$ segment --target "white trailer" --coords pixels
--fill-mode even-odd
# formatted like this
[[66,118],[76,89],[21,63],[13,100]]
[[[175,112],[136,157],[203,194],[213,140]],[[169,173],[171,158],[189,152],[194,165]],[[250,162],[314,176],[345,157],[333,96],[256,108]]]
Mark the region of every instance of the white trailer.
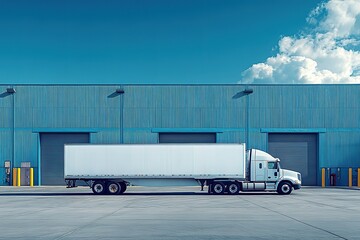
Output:
[[123,194],[129,185],[150,186],[182,186],[201,185],[202,189],[205,185],[209,186],[208,192],[215,194],[236,194],[240,191],[251,191],[256,190],[277,191],[282,194],[290,194],[293,189],[299,189],[301,185],[301,173],[280,169],[279,160],[262,151],[253,149],[246,154],[245,144],[132,144],[110,145],[82,144],[67,144],[64,148],[64,175],[68,187],[75,187],[78,180],[83,180],[90,186],[95,194]]

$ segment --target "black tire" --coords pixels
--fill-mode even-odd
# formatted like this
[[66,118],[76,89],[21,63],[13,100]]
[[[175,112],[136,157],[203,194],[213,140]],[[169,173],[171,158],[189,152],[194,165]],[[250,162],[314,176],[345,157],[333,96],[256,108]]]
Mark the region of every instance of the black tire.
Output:
[[107,184],[107,193],[111,195],[114,195],[119,194],[120,190],[121,192],[121,187],[119,183],[111,181],[110,180]]
[[119,194],[122,194],[126,191],[127,187],[125,182],[119,182],[120,188]]
[[234,195],[239,193],[240,191],[240,185],[236,182],[232,182],[228,184],[227,187],[227,193],[231,195]]
[[214,182],[212,185],[212,193],[218,195],[223,194],[225,191],[225,185],[223,183],[219,182]]
[[98,195],[105,194],[106,192],[106,186],[104,182],[102,181],[95,181],[92,186],[92,190],[94,194]]
[[277,192],[282,195],[287,195],[291,193],[292,191],[292,187],[291,183],[287,182],[282,182],[278,185]]

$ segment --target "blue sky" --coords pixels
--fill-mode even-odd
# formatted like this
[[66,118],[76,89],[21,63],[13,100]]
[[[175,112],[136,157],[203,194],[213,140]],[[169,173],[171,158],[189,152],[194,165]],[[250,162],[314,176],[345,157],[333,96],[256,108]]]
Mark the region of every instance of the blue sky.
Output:
[[309,28],[309,14],[322,1],[286,0],[229,0],[225,1],[175,0],[84,1],[76,0],[60,1],[56,0],[48,1],[27,0],[11,1],[0,0],[0,83],[9,84],[23,83],[27,84],[38,83],[54,84],[61,83],[75,83],[158,84],[226,84],[237,83],[244,77],[254,78],[257,68],[251,69],[254,64],[263,62],[266,66],[268,58],[276,55],[279,50],[279,41],[285,36],[294,36]]

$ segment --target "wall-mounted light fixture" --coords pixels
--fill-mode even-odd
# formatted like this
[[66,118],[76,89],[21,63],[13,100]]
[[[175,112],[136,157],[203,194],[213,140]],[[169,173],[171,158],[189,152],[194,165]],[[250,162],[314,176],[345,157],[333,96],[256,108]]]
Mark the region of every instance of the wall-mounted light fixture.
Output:
[[120,89],[116,89],[116,93],[119,94],[123,94],[126,92],[124,90],[119,88]]
[[253,93],[253,89],[247,88],[243,91],[243,93],[249,95],[247,94],[252,94]]
[[11,88],[7,88],[6,91],[7,93],[12,94],[16,93],[16,91],[12,86]]

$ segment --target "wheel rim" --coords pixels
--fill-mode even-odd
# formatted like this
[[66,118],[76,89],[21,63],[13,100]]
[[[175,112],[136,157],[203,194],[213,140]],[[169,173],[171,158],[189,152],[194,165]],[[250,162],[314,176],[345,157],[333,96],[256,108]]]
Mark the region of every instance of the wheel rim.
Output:
[[99,183],[97,184],[95,184],[94,189],[95,192],[98,193],[102,193],[104,189],[103,185]]
[[109,185],[108,189],[110,193],[114,194],[118,192],[119,188],[119,187],[116,183],[113,183],[109,184]]
[[238,186],[235,184],[231,184],[229,187],[229,192],[233,194],[238,192]]
[[286,184],[284,184],[281,188],[282,192],[284,193],[288,193],[290,190],[290,186]]
[[221,193],[223,190],[223,186],[220,184],[216,184],[214,187],[214,192],[217,193]]

